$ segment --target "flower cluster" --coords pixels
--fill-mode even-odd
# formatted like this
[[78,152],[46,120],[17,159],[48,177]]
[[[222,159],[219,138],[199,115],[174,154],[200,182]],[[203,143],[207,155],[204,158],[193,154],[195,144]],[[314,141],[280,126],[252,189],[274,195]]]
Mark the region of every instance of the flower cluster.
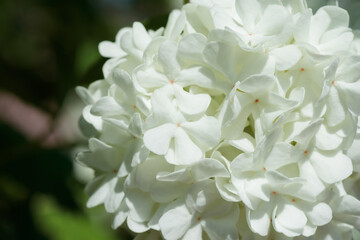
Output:
[[78,154],[77,160],[95,170],[95,178],[87,185],[86,190],[90,197],[87,203],[88,208],[104,204],[106,211],[114,215],[113,228],[117,228],[126,221],[130,230],[139,234],[138,239],[305,239],[351,239],[351,229],[360,228],[359,174],[360,170],[360,126],[357,121],[360,114],[360,41],[349,27],[349,17],[346,11],[336,6],[325,6],[313,13],[303,0],[193,0],[181,9],[172,12],[165,28],[148,32],[141,23],[135,22],[131,28],[120,29],[115,42],[104,41],[98,46],[102,56],[110,58],[103,67],[104,79],[92,83],[88,88],[78,87],[77,92],[86,104],[80,123],[84,132],[89,138],[89,150]]

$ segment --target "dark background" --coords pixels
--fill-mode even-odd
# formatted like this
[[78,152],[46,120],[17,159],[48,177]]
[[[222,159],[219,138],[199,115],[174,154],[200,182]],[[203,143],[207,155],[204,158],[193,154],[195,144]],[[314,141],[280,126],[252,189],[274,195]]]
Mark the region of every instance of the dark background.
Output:
[[111,220],[104,210],[102,206],[90,210],[85,207],[87,197],[83,192],[84,184],[90,175],[72,164],[78,144],[86,146],[86,142],[82,137],[77,127],[77,121],[83,106],[74,93],[73,88],[79,85],[86,86],[91,82],[102,78],[102,66],[105,61],[98,53],[98,43],[104,40],[114,41],[117,31],[122,27],[131,25],[133,21],[142,21],[147,28],[155,29],[165,25],[168,14],[176,0],[0,0],[0,239],[56,239],[60,240],[123,239],[132,239],[131,235],[124,229],[113,231],[110,227]]

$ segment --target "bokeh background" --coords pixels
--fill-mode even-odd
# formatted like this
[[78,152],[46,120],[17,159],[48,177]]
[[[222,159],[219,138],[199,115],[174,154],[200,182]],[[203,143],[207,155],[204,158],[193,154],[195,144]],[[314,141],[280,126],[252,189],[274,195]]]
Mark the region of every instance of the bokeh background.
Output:
[[86,86],[91,82],[102,78],[102,66],[105,61],[98,53],[98,42],[105,40],[114,41],[117,31],[124,26],[131,26],[133,21],[141,21],[147,28],[156,29],[166,23],[167,16],[171,9],[181,7],[183,1],[171,0],[0,0],[0,239],[5,240],[21,239],[32,240],[50,239],[59,240],[95,240],[132,239],[133,237],[126,229],[112,230],[109,217],[101,206],[93,209],[86,209],[86,196],[83,190],[85,183],[92,174],[73,163],[74,155],[83,144],[85,148],[86,143],[78,129],[77,124],[83,105],[74,92],[74,87],[80,85]]
[[[74,87],[79,85],[86,86],[91,82],[102,78],[102,66],[105,61],[98,53],[98,43],[104,40],[114,41],[116,33],[120,28],[131,25],[133,21],[141,21],[148,29],[155,29],[166,24],[167,16],[171,9],[181,7],[183,0],[0,0],[0,240],[40,240],[44,239],[65,240],[98,240],[133,239],[133,235],[124,228],[113,231],[110,227],[111,219],[105,212],[102,206],[92,209],[85,208],[87,197],[82,190],[92,173],[74,163],[75,154],[82,148],[86,148],[86,142],[79,130],[77,124],[83,105],[74,92]],[[340,5],[348,9],[352,17],[351,24],[353,28],[360,29],[360,0],[340,0]],[[309,5],[315,9],[323,4],[333,0],[309,0]]]

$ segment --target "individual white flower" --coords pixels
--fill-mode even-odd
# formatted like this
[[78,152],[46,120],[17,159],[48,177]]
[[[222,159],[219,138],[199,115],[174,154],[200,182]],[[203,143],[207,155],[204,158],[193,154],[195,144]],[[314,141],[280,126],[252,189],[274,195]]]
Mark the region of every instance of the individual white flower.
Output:
[[[156,89],[174,84],[183,87],[194,85],[200,87],[217,90],[224,86],[220,83],[218,83],[213,73],[206,67],[199,64],[188,66],[183,66],[181,56],[178,57],[178,44],[172,40],[164,40],[159,46],[157,54],[157,61],[155,61],[150,64],[144,64],[137,68],[134,73],[137,85],[137,89],[147,95],[151,95]],[[186,39],[182,39],[179,44],[182,50],[185,46],[183,45],[192,44],[188,42],[193,40],[188,38]],[[204,48],[206,44],[202,43],[204,46],[199,48]],[[206,39],[200,39],[206,42]],[[182,54],[183,57],[186,54]]]
[[129,119],[133,114],[137,112],[144,116],[149,115],[149,106],[147,98],[136,91],[134,84],[130,76],[124,70],[114,69],[107,81],[111,83],[108,88],[107,95],[100,98],[92,104],[91,112],[93,115],[100,116],[104,118]]
[[119,31],[117,35],[114,43],[109,41],[104,41],[99,44],[99,51],[101,55],[105,57],[110,58],[105,64],[103,68],[103,72],[105,77],[107,77],[114,67],[118,67],[118,66],[127,71],[131,71],[136,66],[141,63],[143,53],[152,40],[154,38],[162,34],[163,29],[159,29],[158,31],[154,32],[148,32],[142,24],[138,22],[135,22],[132,28],[124,28]]
[[[275,112],[278,116],[294,107],[298,102],[287,99],[272,91],[276,80],[272,77],[264,75],[253,75],[242,81],[235,84],[234,88],[229,95],[228,105],[223,105],[227,107],[224,114],[223,125],[228,124],[226,121],[237,119],[235,121],[244,123],[250,114],[256,122],[260,117],[263,112],[263,109],[266,109],[266,113]],[[231,118],[230,119],[226,114],[230,114]],[[261,129],[259,129],[258,133],[261,133]],[[239,128],[239,125],[235,126]]]
[[124,163],[122,160],[123,154],[122,150],[111,146],[94,138],[89,140],[89,152],[83,152],[78,154],[77,159],[78,161],[95,170],[95,178],[86,186],[86,192],[91,195],[87,203],[87,207],[93,207],[98,205],[104,203],[105,207],[108,212],[115,212],[120,207],[125,195],[123,189],[125,179],[119,170]]
[[220,138],[220,128],[218,122],[214,117],[204,116],[204,113],[208,107],[210,102],[210,96],[203,94],[194,95],[186,92],[179,86],[174,85],[157,90],[152,97],[153,112],[146,121],[146,129],[144,135],[144,142],[146,147],[151,151],[160,155],[164,155],[168,162],[177,165],[185,165],[194,163],[204,157],[204,151],[208,150],[219,142]]
[[360,93],[360,73],[354,69],[359,69],[360,63],[360,57],[356,56],[349,56],[344,58],[340,61],[339,65],[333,63],[330,67],[335,69],[327,69],[330,73],[325,81],[326,87],[324,94],[328,93],[327,100],[328,104],[326,117],[327,121],[330,126],[335,126],[346,119],[345,118],[348,112],[358,116],[360,113],[360,106],[356,103],[360,101],[359,97]]
[[238,206],[236,204],[230,203],[224,200],[219,196],[215,186],[210,180],[207,180],[193,185],[186,197],[186,199],[182,198],[169,205],[160,219],[159,223],[162,233],[166,239],[203,239],[203,231],[212,239],[238,239],[238,233],[236,228],[239,212]]
[[341,183],[336,183],[338,184],[333,185],[325,192],[323,197],[325,201],[328,201],[331,208],[333,212],[333,217],[332,221],[328,224],[323,226],[319,228],[315,235],[315,239],[331,238],[332,239],[352,239],[352,230],[355,228],[360,229],[360,201],[353,196],[346,193]]
[[106,96],[109,85],[105,80],[100,80],[91,84],[87,89],[83,87],[76,87],[76,91],[79,96],[86,105],[86,106],[83,110],[81,119],[80,120],[80,125],[81,129],[86,136],[91,137],[95,136],[102,128],[102,118],[91,114],[92,103],[93,104],[101,98]]
[[200,33],[206,36],[208,35],[210,31],[216,28],[223,27],[225,23],[229,23],[233,24],[230,16],[236,18],[237,15],[234,7],[236,2],[233,0],[225,0],[221,1],[217,0],[211,0],[207,1],[203,0],[192,0],[190,4],[184,5],[183,9],[185,12],[187,17],[188,23],[186,27],[186,32],[191,33]]
[[[208,35],[211,30],[216,29],[231,29],[241,40],[243,47],[248,48],[254,48],[263,47],[267,48],[281,45],[291,38],[292,33],[293,23],[291,12],[278,1],[271,1],[267,2],[242,0],[243,1],[216,1],[210,2],[198,1],[194,1],[196,4],[185,7],[185,11],[188,16],[190,24],[196,31]],[[211,16],[210,21],[204,22],[202,20]]]
[[251,47],[255,48],[259,46],[262,46],[266,48],[280,46],[286,42],[292,35],[293,21],[291,13],[278,1],[265,2],[261,1],[241,0],[243,1],[236,1],[236,7],[239,18],[242,20],[242,29],[233,29],[239,34],[240,32],[240,38]]
[[184,196],[195,181],[201,181],[210,177],[219,176],[225,174],[220,165],[210,159],[202,161],[188,168],[182,168],[176,169],[176,166],[167,163],[163,157],[155,155],[151,155],[147,160],[136,167],[131,174],[126,184],[129,188],[126,192],[126,201],[129,208],[128,224],[131,229],[136,232],[143,232],[149,229],[160,230],[159,224],[159,220],[165,208],[174,201]]
[[104,57],[110,58],[104,65],[103,70],[104,76],[107,77],[111,72],[113,68],[117,67],[129,72],[129,73],[143,61],[144,53],[150,46],[151,49],[154,40],[164,37],[173,39],[178,37],[183,29],[185,24],[184,14],[179,11],[173,11],[170,15],[165,31],[163,27],[155,31],[147,31],[143,25],[139,22],[135,22],[131,28],[124,28],[119,31],[114,42],[104,41],[99,44],[99,52]]
[[297,44],[305,46],[311,53],[315,54],[330,55],[350,50],[350,45],[353,39],[353,32],[348,28],[349,24],[349,15],[345,10],[335,6],[326,6],[321,8],[313,16],[310,9],[308,10],[298,19],[294,33],[294,37]]

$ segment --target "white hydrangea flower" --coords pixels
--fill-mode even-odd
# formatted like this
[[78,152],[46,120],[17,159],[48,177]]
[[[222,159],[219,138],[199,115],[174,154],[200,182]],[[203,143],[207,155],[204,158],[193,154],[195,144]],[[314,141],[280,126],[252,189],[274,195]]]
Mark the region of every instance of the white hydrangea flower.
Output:
[[309,51],[315,54],[329,55],[338,54],[344,51],[348,51],[354,36],[349,26],[349,16],[346,10],[340,8],[335,6],[326,6],[321,8],[313,15],[310,9],[303,13],[301,17],[298,19],[294,33],[294,38],[297,44],[305,46]]
[[[359,32],[349,29],[349,14],[335,3],[326,2],[327,6],[316,6],[320,1],[311,3],[304,0],[194,0],[171,13],[166,27],[155,31],[147,30],[141,23],[135,22],[132,27],[120,30],[114,42],[104,41],[99,46],[100,53],[109,59],[103,67],[104,79],[92,83],[88,88],[78,87],[77,92],[86,104],[80,124],[89,141],[89,150],[78,154],[76,160],[95,170],[95,178],[85,187],[89,196],[88,207],[104,204],[105,210],[114,216],[112,228],[117,228],[126,222],[129,229],[139,235],[134,239],[284,239],[289,240],[352,239],[352,230],[360,228],[359,151],[360,83]],[[314,13],[307,5],[314,7]]]
[[168,206],[159,222],[161,231],[166,239],[202,239],[202,231],[204,231],[210,239],[238,239],[238,233],[236,228],[239,212],[237,205],[224,200],[219,196],[215,186],[210,180],[206,180],[197,183],[192,186],[185,200],[181,198]]

